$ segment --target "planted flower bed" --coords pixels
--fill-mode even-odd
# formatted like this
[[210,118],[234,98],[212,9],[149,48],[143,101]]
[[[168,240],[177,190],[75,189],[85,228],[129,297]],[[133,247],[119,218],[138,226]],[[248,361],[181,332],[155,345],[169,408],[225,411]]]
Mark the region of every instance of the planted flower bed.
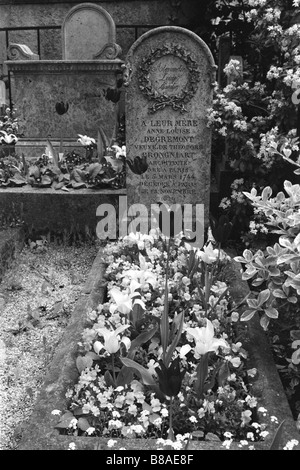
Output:
[[134,164],[127,159],[125,146],[121,146],[109,141],[103,131],[99,130],[98,141],[80,134],[78,140],[83,148],[66,152],[58,152],[49,140],[43,154],[37,158],[26,158],[10,149],[8,154],[6,145],[0,145],[0,190],[1,196],[0,213],[7,212],[9,207],[13,207],[30,231],[36,230],[40,232],[74,230],[86,236],[87,231],[94,236],[97,223],[96,211],[100,204],[109,203],[117,207],[119,194],[126,194],[126,162],[134,169]]
[[[260,325],[255,322],[240,323],[240,303],[249,292],[246,284],[242,283],[236,263],[222,252],[209,245],[197,253],[181,241],[171,245],[165,240],[149,237],[140,238],[130,235],[117,243],[109,244],[96,258],[88,285],[89,299],[85,298],[74,312],[71,322],[51,367],[39,400],[19,446],[20,449],[65,449],[71,444],[80,449],[104,449],[111,445],[115,448],[136,449],[181,448],[198,449],[241,449],[258,448],[269,449],[278,426],[285,419],[284,425],[280,428],[283,447],[298,435]],[[293,448],[295,440],[288,445]]]

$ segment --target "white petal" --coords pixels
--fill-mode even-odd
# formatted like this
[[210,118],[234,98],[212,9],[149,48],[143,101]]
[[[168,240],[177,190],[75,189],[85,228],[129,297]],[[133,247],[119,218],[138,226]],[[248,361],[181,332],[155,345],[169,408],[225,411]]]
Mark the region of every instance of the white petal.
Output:
[[99,352],[102,351],[100,350],[104,348],[103,344],[99,341],[96,341],[93,346],[94,350],[96,353],[97,354],[99,355]]
[[126,350],[128,351],[130,347],[131,343],[130,339],[128,337],[124,336],[121,341],[125,346]]
[[185,345],[181,347],[180,352],[180,358],[182,358],[192,349],[190,345],[189,344],[185,344]]

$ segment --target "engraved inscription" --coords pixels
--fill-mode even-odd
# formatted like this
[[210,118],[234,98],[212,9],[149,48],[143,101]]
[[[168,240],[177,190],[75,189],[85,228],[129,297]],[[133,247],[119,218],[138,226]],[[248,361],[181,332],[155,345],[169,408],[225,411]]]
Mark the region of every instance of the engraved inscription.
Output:
[[186,105],[193,97],[197,91],[200,79],[200,71],[197,63],[189,52],[179,44],[171,43],[151,51],[150,55],[143,58],[140,65],[138,74],[139,88],[151,103],[149,107],[149,112],[154,113],[169,106],[174,110],[183,113],[187,112]]
[[197,197],[199,188],[198,173],[196,167],[200,146],[197,137],[197,133],[199,129],[199,124],[198,119],[152,119],[142,122],[142,131],[140,144],[134,145],[133,152],[147,159],[149,163],[149,167],[146,173],[141,176],[141,182],[140,191],[148,193],[150,192],[160,194],[166,203],[169,201],[186,202],[186,196],[193,198]]
[[176,95],[180,95],[187,85],[188,83],[188,70],[184,62],[180,59],[174,56],[166,55],[155,62],[151,67],[149,77],[154,89],[159,93],[165,95],[169,96]]

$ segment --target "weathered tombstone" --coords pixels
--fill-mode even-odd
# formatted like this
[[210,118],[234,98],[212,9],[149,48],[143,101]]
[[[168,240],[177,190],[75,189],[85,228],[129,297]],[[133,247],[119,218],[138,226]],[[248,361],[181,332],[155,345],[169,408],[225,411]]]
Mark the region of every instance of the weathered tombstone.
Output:
[[121,49],[116,43],[116,33],[114,21],[108,12],[100,6],[90,3],[85,3],[73,7],[66,16],[62,26],[62,50],[63,60],[91,60],[103,58],[104,59],[112,59],[116,58]]
[[163,203],[170,205],[204,205],[206,225],[208,220],[209,210],[211,152],[211,131],[207,126],[206,113],[212,102],[212,84],[215,79],[215,66],[213,57],[207,45],[194,33],[181,27],[167,26],[153,29],[142,36],[134,43],[127,55],[125,75],[126,95],[125,101],[126,111],[126,144],[129,167],[127,173],[127,184],[128,206],[138,202],[151,210],[151,204]]
[[[8,50],[9,59],[6,63],[10,73],[12,101],[16,106],[19,119],[23,123],[24,137],[19,139],[17,146],[19,153],[35,158],[43,154],[48,138],[57,149],[63,139],[64,151],[82,150],[78,141],[78,133],[96,138],[101,126],[109,139],[114,135],[119,103],[115,98],[118,79],[122,74],[123,61],[118,58],[120,48],[115,42],[115,24],[109,13],[99,6],[87,3],[74,6],[66,16],[62,26],[63,60],[42,60],[25,45],[11,44]],[[69,110],[63,115],[57,112],[57,104],[62,104]]]

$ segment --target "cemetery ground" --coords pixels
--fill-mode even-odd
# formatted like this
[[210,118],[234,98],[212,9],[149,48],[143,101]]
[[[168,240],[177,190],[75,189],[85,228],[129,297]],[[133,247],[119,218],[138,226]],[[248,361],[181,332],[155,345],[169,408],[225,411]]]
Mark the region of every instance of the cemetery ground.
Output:
[[[96,229],[98,237],[105,223],[94,220],[103,216],[108,204],[115,216],[118,205],[118,225],[129,222],[120,208],[121,197],[125,196],[129,208],[142,207],[142,222],[148,221],[150,205],[165,203],[201,207],[199,214],[201,232],[206,226],[204,246],[194,247],[178,234],[178,218],[174,215],[176,237],[157,236],[156,231],[141,235],[134,222],[128,236],[114,236],[113,243],[69,246],[43,242],[43,238],[29,238],[20,252],[21,239],[8,240],[11,232],[3,231],[2,260],[8,269],[2,273],[0,366],[2,370],[4,411],[2,447],[17,450],[129,450],[133,449],[194,450],[299,450],[300,331],[299,316],[300,275],[300,207],[299,106],[293,90],[299,87],[299,0],[293,0],[286,15],[280,0],[273,0],[274,10],[264,1],[230,2],[242,24],[240,33],[230,30],[227,54],[223,26],[234,29],[226,11],[215,11],[210,1],[212,34],[206,35],[207,42],[191,29],[171,24],[145,29],[129,46],[123,61],[113,18],[104,8],[89,3],[76,5],[65,15],[61,30],[62,54],[45,60],[24,44],[8,43],[6,66],[11,79],[9,101],[16,104],[23,129],[18,135],[18,120],[9,107],[2,123],[1,140],[8,147],[0,166],[0,215],[4,209],[14,219],[13,207],[17,207],[29,224],[71,227],[79,223],[88,231]],[[212,170],[217,184],[215,203],[218,207],[216,219],[211,218]],[[120,142],[116,135],[122,106],[126,125]],[[291,165],[292,178],[283,171],[285,165]],[[11,146],[23,157],[12,159]],[[228,253],[230,234],[234,250]],[[255,56],[268,57],[268,64]]]
[[[1,350],[0,369],[1,373],[0,384],[0,413],[1,417],[0,430],[0,450],[6,450],[15,448],[23,426],[33,409],[38,393],[56,348],[60,341],[77,299],[81,295],[84,282],[94,260],[98,247],[94,244],[83,244],[79,247],[56,242],[46,243],[45,239],[40,239],[37,244],[26,244],[21,251],[16,249],[15,256],[3,276],[1,284],[1,299],[0,330]],[[4,232],[0,232],[1,240]]]

